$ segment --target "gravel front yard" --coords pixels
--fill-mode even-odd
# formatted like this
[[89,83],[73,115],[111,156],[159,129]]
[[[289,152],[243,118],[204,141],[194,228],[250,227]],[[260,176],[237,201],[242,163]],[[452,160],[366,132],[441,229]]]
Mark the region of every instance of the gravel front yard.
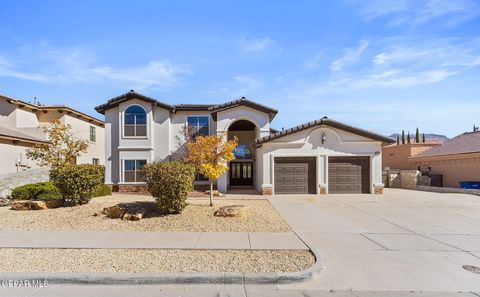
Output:
[[306,269],[314,264],[315,258],[309,251],[299,250],[248,250],[171,250],[105,249],[11,249],[5,248],[0,250],[0,271],[5,272],[292,272]]
[[[54,209],[31,211],[13,211],[6,207],[0,207],[0,230],[104,230],[127,231],[188,231],[199,232],[203,231],[220,232],[282,232],[291,231],[288,226],[267,200],[228,200],[224,198],[217,198],[213,208],[208,206],[208,199],[190,199],[186,208],[181,214],[164,216],[157,213],[153,198],[148,196],[134,195],[115,195],[95,198],[87,204],[74,207],[66,207]],[[143,220],[133,222],[107,218],[100,213],[104,207],[114,206],[119,203],[130,203],[137,202],[152,210]],[[249,215],[239,218],[228,218],[216,217],[212,214],[219,207],[229,205],[246,205],[249,209]]]

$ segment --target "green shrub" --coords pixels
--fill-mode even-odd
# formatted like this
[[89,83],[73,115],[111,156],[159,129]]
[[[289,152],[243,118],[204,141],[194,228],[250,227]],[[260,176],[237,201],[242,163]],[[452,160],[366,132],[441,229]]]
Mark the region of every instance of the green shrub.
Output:
[[50,178],[60,190],[66,203],[72,205],[85,204],[89,202],[98,186],[103,183],[104,173],[104,167],[100,165],[83,164],[79,165],[66,165],[52,168],[50,172]]
[[13,189],[11,194],[11,198],[15,200],[49,200],[62,199],[62,195],[59,189],[51,182],[41,182],[37,183],[29,184],[17,187]]
[[153,163],[145,165],[142,170],[146,179],[148,190],[156,200],[157,206],[162,214],[180,213],[185,207],[188,192],[193,190],[193,182],[195,175],[195,169],[193,165],[180,162],[165,162],[163,163]]
[[96,188],[94,192],[92,197],[108,196],[112,195],[112,190],[110,186],[103,184],[102,184]]

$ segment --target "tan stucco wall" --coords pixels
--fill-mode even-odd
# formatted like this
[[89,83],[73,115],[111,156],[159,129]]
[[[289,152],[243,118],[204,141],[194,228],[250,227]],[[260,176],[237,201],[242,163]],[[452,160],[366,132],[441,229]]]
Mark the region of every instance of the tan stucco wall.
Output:
[[461,154],[455,155],[424,158],[420,160],[411,160],[410,162],[415,168],[419,166],[426,167],[431,167],[431,174],[439,174],[443,175],[443,186],[446,187],[459,188],[459,181],[480,181],[480,153],[476,153],[474,154]]
[[[0,154],[1,158],[0,175],[17,172],[17,168],[15,165],[16,162],[21,160],[21,164],[27,165],[31,168],[37,168],[36,162],[32,160],[26,159],[26,151],[32,144],[4,139],[0,139]],[[22,168],[18,168],[18,171],[24,170]]]
[[399,169],[401,170],[414,169],[418,168],[412,164],[408,162],[408,158],[414,156],[431,148],[440,144],[436,143],[410,143],[412,144],[407,144],[384,146],[382,149],[382,160],[383,168],[388,167],[391,169]]

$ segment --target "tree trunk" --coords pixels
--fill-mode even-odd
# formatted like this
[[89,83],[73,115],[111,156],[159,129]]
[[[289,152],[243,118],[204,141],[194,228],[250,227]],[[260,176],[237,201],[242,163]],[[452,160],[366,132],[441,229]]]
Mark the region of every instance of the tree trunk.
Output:
[[210,182],[210,206],[213,206],[213,182]]

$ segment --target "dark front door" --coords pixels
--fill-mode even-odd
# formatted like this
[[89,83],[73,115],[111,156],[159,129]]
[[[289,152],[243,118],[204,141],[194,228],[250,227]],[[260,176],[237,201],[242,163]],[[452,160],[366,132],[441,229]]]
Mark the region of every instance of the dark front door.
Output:
[[233,186],[253,186],[253,163],[251,162],[231,162],[230,165],[230,185]]

